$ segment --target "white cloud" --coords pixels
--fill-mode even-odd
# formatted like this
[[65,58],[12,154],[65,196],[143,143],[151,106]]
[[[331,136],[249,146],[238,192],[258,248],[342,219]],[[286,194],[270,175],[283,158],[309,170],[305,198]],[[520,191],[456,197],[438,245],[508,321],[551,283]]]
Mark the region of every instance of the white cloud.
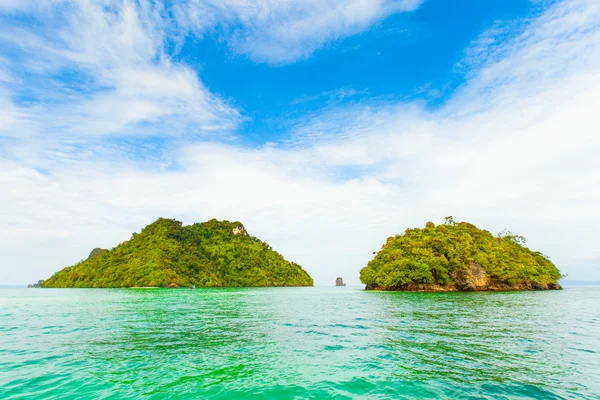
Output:
[[[475,43],[465,62],[477,67],[463,87],[440,110],[427,110],[420,104],[367,104],[331,110],[298,123],[291,142],[254,148],[207,142],[176,147],[164,158],[177,161],[178,170],[149,169],[112,153],[110,161],[77,157],[65,164],[64,157],[48,157],[44,166],[51,174],[36,171],[26,155],[15,161],[0,161],[0,187],[9,188],[0,198],[0,242],[5,250],[0,255],[0,282],[11,283],[38,280],[86,255],[94,246],[111,247],[158,216],[177,217],[188,223],[214,218],[244,221],[249,231],[307,269],[319,284],[332,284],[337,275],[357,285],[359,271],[390,235],[452,214],[458,220],[468,220],[495,233],[505,228],[527,236],[531,247],[550,255],[562,271],[577,279],[597,279],[600,275],[600,212],[597,205],[600,201],[600,123],[596,106],[600,103],[600,15],[596,1],[571,1],[555,5],[526,26],[523,33],[514,38],[505,38],[487,54]],[[162,86],[159,79],[150,89],[144,87],[142,99]],[[174,85],[168,88],[185,97],[185,91]]]
[[[308,56],[329,41],[362,31],[390,14],[416,9],[422,0],[284,1],[186,1],[170,6],[144,0],[20,1],[0,0],[0,8],[4,13],[0,31],[1,50],[12,55],[5,71],[0,68],[0,83],[5,79],[18,80],[18,76],[27,75],[23,82],[0,94],[1,100],[6,109],[3,135],[24,138],[38,135],[66,137],[115,134],[126,135],[161,135],[166,132],[184,135],[227,135],[244,119],[237,110],[205,87],[194,70],[183,64],[175,62],[165,50],[167,42],[171,44],[191,32],[200,35],[217,32],[227,40],[234,51],[248,55],[254,60],[272,63],[286,63]],[[26,15],[35,22],[29,27],[19,26],[9,17],[13,15]],[[36,103],[17,105],[11,100],[22,94],[39,99]],[[65,81],[64,75],[74,75],[73,79]]]
[[[133,62],[140,56],[154,55],[165,32],[182,37],[191,32],[199,36],[215,34],[226,40],[235,53],[245,54],[255,61],[276,64],[284,64],[308,57],[315,51],[331,41],[365,31],[374,24],[393,14],[414,11],[424,0],[283,0],[279,1],[261,0],[184,0],[167,6],[143,0],[136,3],[128,0],[84,0],[80,1],[60,0],[35,2],[26,0],[0,0],[0,10],[16,13],[49,12],[56,10],[78,10],[70,18],[71,25],[78,25],[84,29],[60,35],[67,44],[80,48],[71,57],[77,62],[95,62],[99,60],[126,58]],[[151,26],[161,28],[157,30],[147,29]]]
[[307,57],[330,41],[364,31],[380,20],[395,13],[416,10],[423,0],[284,0],[280,1],[260,0],[189,0],[175,6],[175,15],[180,26],[200,34],[218,30],[229,42],[235,52],[246,54],[255,61],[277,64],[287,63]]
[[8,96],[2,92],[0,88],[0,135],[6,132],[10,132],[18,123],[20,118],[20,114],[18,110],[10,100]]
[[0,0],[0,10],[9,11],[21,11],[28,10],[35,6],[35,2],[26,0]]
[[[38,124],[31,133],[61,135],[66,137],[114,134],[163,134],[164,126],[172,127],[169,132],[204,134],[226,133],[236,126],[241,119],[238,112],[204,86],[194,70],[183,64],[174,62],[164,51],[168,25],[161,15],[159,6],[147,2],[82,0],[49,7],[49,3],[43,3],[39,6],[21,4],[21,12],[26,12],[39,20],[39,26],[27,29],[11,25],[9,18],[0,31],[4,48],[17,55],[7,68],[13,78],[26,72],[29,85],[13,86],[4,98],[24,92],[42,99],[35,104],[20,106],[18,111]],[[24,137],[23,133],[15,129],[13,136]],[[72,79],[65,80],[64,75],[73,75]]]

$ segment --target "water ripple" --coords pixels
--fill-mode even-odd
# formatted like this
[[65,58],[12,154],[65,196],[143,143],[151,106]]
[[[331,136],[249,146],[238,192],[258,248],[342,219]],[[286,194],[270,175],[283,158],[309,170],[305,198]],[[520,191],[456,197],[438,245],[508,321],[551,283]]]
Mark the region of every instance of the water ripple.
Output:
[[142,290],[0,290],[0,399],[88,398],[303,398],[490,398],[572,398],[595,399],[600,397],[600,288],[569,289],[559,292],[495,293],[449,293],[445,294],[365,292],[351,288],[285,288],[273,289]]

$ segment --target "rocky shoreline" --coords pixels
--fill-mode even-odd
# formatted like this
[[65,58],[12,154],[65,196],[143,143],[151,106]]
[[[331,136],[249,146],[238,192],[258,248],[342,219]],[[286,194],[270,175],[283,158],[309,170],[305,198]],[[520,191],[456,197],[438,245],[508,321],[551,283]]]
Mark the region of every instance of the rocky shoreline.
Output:
[[494,283],[484,287],[465,288],[454,285],[452,286],[443,286],[431,284],[410,284],[398,287],[380,287],[376,285],[366,285],[365,290],[374,291],[394,291],[417,292],[459,292],[512,291],[523,291],[546,290],[562,290],[562,286],[558,283],[554,283],[546,285],[542,285],[527,283],[510,284],[504,283]]

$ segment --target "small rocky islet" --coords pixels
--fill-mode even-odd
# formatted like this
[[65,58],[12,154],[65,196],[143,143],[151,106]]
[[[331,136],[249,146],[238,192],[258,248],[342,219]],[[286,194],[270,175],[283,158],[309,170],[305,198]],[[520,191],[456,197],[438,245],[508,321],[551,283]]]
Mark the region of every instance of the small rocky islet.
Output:
[[445,223],[437,226],[432,222],[428,222],[424,228],[407,229],[403,234],[390,237],[373,259],[360,271],[360,278],[368,290],[445,292],[452,291],[496,291],[519,290],[554,290],[562,289],[558,281],[561,277],[561,273],[545,254],[527,249],[524,237],[505,232],[496,236],[467,222],[454,222],[453,217],[446,217]]
[[248,234],[242,223],[215,220],[184,226],[179,220],[161,218],[142,229],[140,233],[134,233],[130,239],[109,250],[97,248],[92,251],[87,259],[63,269],[41,284],[45,288],[57,287],[72,288],[174,287],[257,287],[280,286],[313,286],[313,280],[301,266],[286,259],[267,244]]

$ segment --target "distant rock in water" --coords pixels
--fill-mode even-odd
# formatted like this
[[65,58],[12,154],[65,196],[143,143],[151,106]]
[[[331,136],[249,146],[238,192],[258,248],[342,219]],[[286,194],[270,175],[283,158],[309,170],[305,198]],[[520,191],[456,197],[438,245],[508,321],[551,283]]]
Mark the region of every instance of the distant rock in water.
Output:
[[187,226],[176,220],[161,218],[131,236],[130,240],[124,242],[110,250],[95,248],[87,259],[60,271],[43,283],[43,287],[79,287],[83,288],[122,287],[170,287],[175,288],[198,287],[247,287],[270,286],[313,286],[313,280],[299,265],[288,261],[267,244],[249,235],[241,222],[235,222],[212,220]]
[[437,226],[429,221],[424,229],[407,229],[404,234],[388,238],[387,242],[368,265],[361,270],[360,277],[367,290],[438,291],[484,291],[507,290],[537,290],[562,289],[558,282],[561,277],[560,272],[544,254],[527,249],[524,237],[507,232],[496,236],[467,222],[455,223],[451,217],[447,217],[445,224]]
[[336,280],[336,284],[334,285],[339,286],[346,286],[346,285],[343,281],[342,277],[338,277]]
[[33,284],[30,284],[26,287],[31,288],[41,288],[45,281],[46,280],[39,280],[38,282]]
[[88,259],[90,259],[106,252],[108,252],[108,250],[106,249],[98,248],[94,248],[91,252],[88,257]]

